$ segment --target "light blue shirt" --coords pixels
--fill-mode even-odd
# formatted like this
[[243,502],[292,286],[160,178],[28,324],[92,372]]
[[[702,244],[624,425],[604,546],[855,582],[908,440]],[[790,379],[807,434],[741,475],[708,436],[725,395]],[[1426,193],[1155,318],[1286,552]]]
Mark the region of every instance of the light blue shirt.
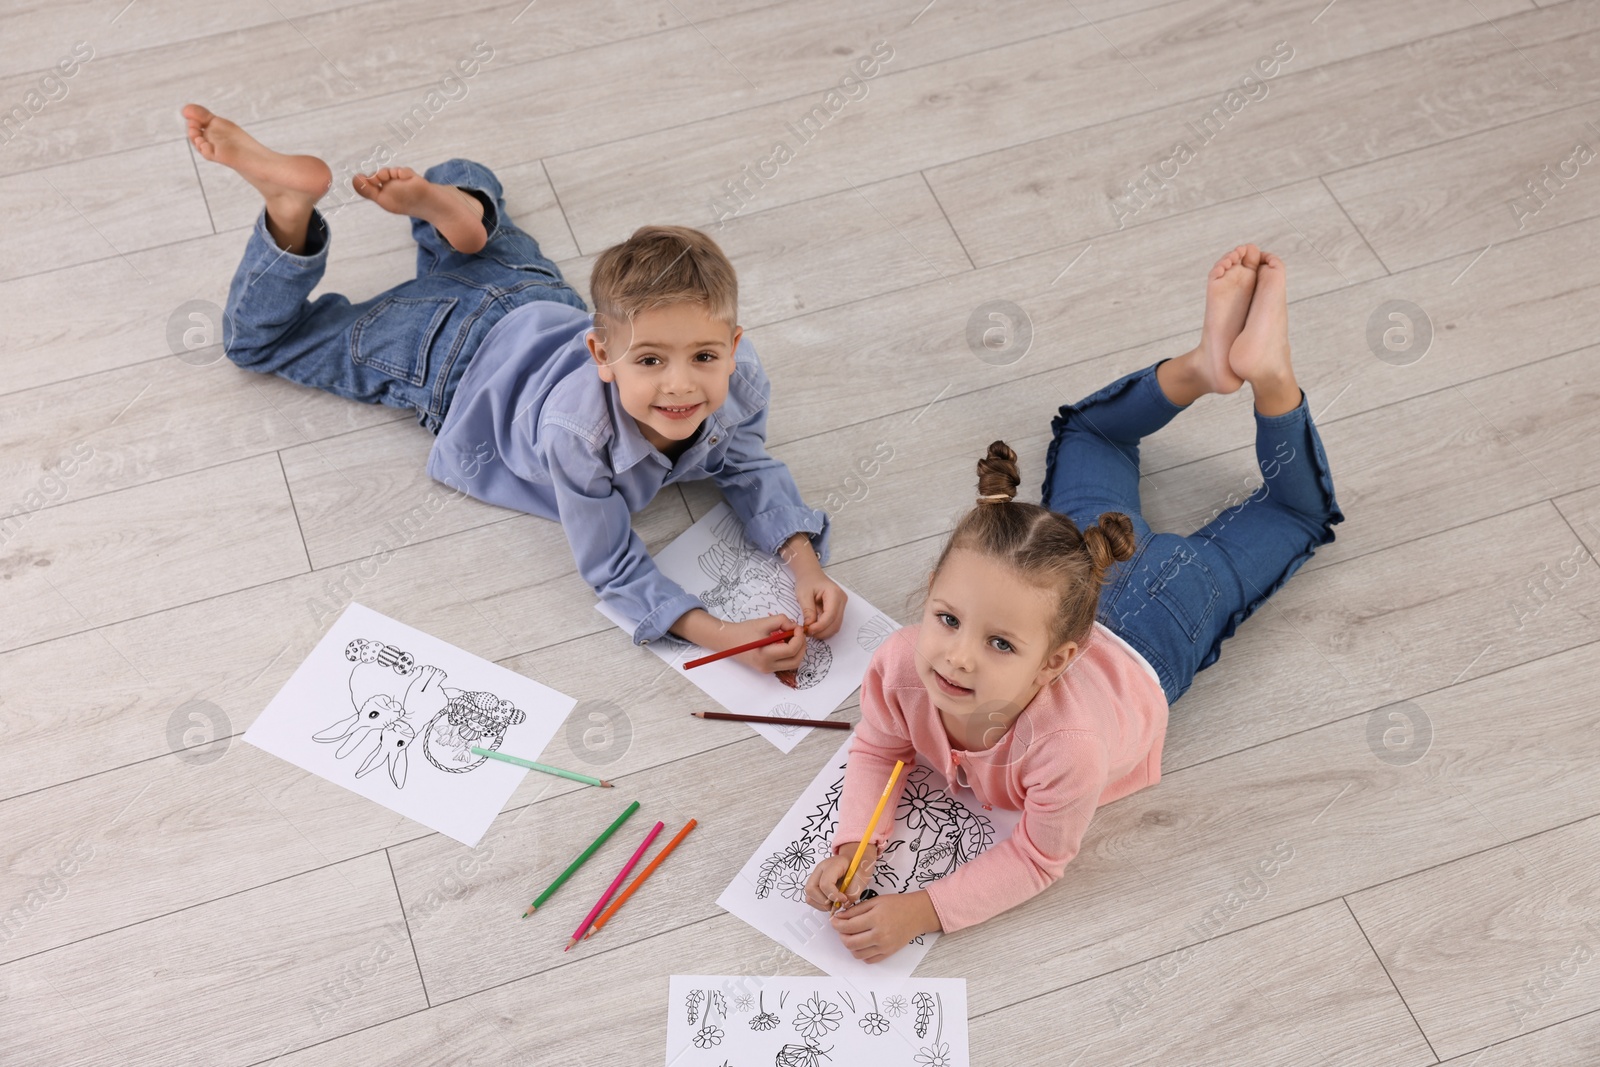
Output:
[[821,561],[827,561],[829,518],[804,503],[787,467],[766,452],[765,436],[770,385],[748,340],[740,338],[726,401],[706,418],[689,446],[674,462],[644,438],[635,420],[624,411],[615,384],[602,381],[585,342],[593,316],[564,304],[538,300],[506,314],[485,337],[461,379],[428,460],[427,471],[431,478],[483,501],[561,521],[580,573],[605,603],[637,624],[632,637],[636,645],[662,637],[683,613],[704,604],[660,572],[631,526],[631,514],[645,507],[666,484],[711,477],[757,547],[772,554],[794,533],[807,532]]

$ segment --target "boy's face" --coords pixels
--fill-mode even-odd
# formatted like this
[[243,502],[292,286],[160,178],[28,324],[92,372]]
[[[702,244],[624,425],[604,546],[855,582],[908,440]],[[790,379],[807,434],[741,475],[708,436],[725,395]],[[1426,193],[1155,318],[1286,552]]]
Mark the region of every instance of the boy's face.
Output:
[[692,437],[705,418],[724,403],[735,366],[734,352],[743,330],[711,318],[703,304],[687,301],[636,313],[631,322],[603,331],[591,330],[586,339],[602,380],[616,383],[624,410],[636,421],[645,439],[663,452]]

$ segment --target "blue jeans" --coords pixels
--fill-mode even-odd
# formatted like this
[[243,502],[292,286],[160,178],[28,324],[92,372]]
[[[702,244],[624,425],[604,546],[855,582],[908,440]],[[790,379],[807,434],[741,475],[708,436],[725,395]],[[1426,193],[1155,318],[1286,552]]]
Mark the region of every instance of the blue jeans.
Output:
[[1345,519],[1335,499],[1330,469],[1303,392],[1297,409],[1275,418],[1256,415],[1256,453],[1263,480],[1243,502],[1228,507],[1190,536],[1153,532],[1140,514],[1138,441],[1159,429],[1183,409],[1167,398],[1156,380],[1157,363],[1123,377],[1077,403],[1062,406],[1053,421],[1043,489],[1044,506],[1069,517],[1082,529],[1094,524],[1102,512],[1120,511],[1131,517],[1136,535],[1135,555],[1113,567],[1099,598],[1097,619],[1139,651],[1156,670],[1170,704],[1187,691],[1197,673],[1218,660],[1222,641],[1313,554],[1316,547],[1335,540],[1331,527]]
[[271,374],[355,400],[416,410],[419,423],[437,435],[456,388],[474,352],[495,323],[514,308],[536,300],[559,301],[587,311],[586,304],[531,237],[508,220],[500,182],[487,167],[467,160],[453,159],[426,170],[427,180],[461,187],[483,202],[488,244],[476,254],[457,253],[428,222],[412,218],[412,233],[417,245],[417,277],[356,305],[337,293],[307,299],[325,272],[330,234],[324,217],[314,210],[308,230],[306,254],[290,254],[278,248],[265,227],[265,211],[257,221],[231,285],[223,326],[224,351],[238,367]]

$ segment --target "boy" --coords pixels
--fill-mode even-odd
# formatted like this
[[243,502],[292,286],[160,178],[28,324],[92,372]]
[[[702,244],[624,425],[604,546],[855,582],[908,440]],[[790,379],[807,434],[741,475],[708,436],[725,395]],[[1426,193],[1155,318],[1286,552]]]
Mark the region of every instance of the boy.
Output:
[[735,623],[717,619],[657,569],[629,521],[668,482],[711,477],[760,549],[780,555],[793,571],[805,627],[788,640],[739,655],[746,664],[767,672],[793,670],[803,659],[806,637],[829,638],[841,625],[846,594],[823,573],[830,520],[802,502],[788,470],[764,450],[769,383],[736,321],[737,282],[732,266],[709,236],[685,227],[647,227],[599,255],[591,276],[594,316],[534,240],[507,220],[500,183],[486,167],[454,159],[418,175],[393,166],[353,178],[355,192],[390,212],[410,216],[418,250],[418,277],[360,305],[334,293],[307,300],[325,270],[329,232],[314,204],[330,189],[331,171],[321,159],[272,152],[230,122],[193,103],[182,110],[199,155],[237,171],[264,196],[265,206],[231,286],[222,335],[233,363],[369,403],[411,408],[438,438],[428,461],[429,476],[484,501],[561,520],[581,574],[607,603],[634,620],[636,645],[671,633],[715,651],[798,625],[780,615]]

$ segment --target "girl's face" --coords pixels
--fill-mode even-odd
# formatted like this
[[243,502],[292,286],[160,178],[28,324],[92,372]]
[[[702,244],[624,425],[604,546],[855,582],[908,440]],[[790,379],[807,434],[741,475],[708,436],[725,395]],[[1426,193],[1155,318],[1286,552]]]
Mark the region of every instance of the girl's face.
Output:
[[1049,624],[1057,605],[1053,593],[1028,583],[1008,567],[970,549],[952,548],[934,581],[927,600],[916,649],[918,675],[936,707],[947,716],[976,725],[987,719],[993,728],[983,731],[986,748],[999,740],[1041,688],[1057,678],[1077,653],[1077,643],[1050,644]]

